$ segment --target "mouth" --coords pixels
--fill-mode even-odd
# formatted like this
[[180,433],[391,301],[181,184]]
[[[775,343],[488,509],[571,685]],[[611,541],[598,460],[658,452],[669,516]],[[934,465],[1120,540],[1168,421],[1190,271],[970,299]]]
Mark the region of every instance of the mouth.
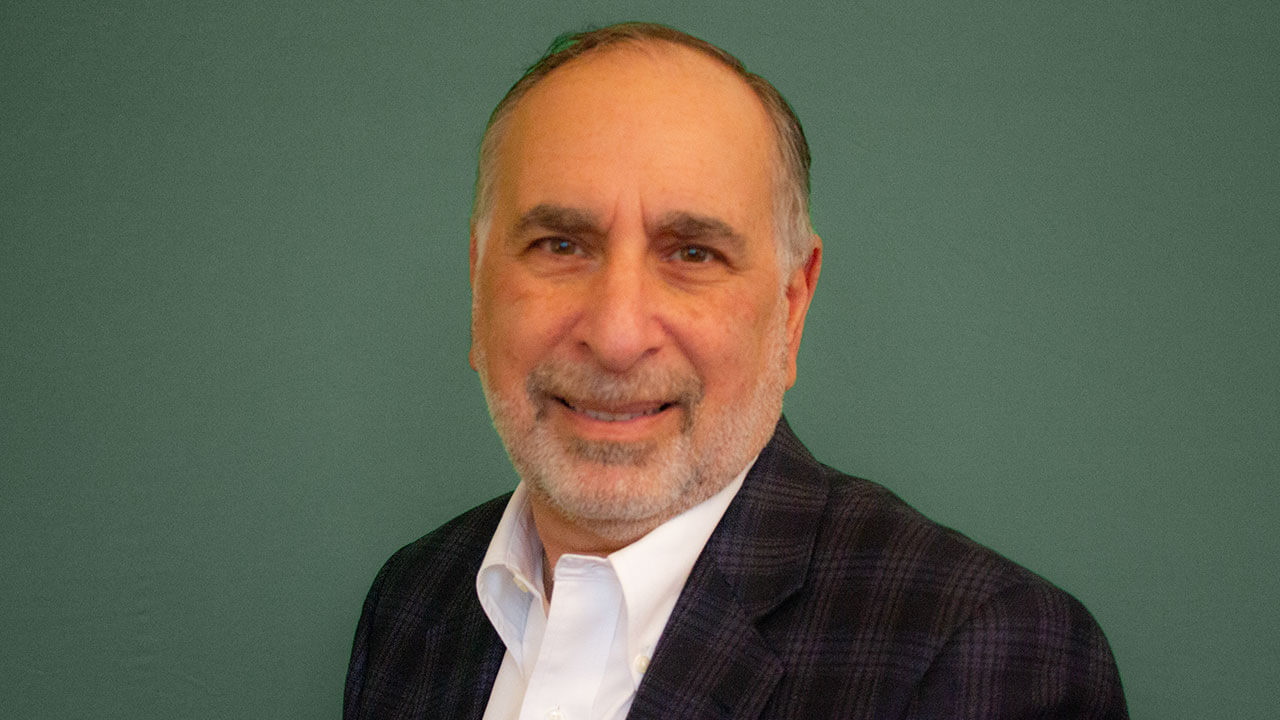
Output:
[[630,421],[659,414],[675,406],[675,402],[648,402],[632,403],[622,406],[600,407],[593,407],[583,402],[576,402],[557,396],[553,398],[562,405],[572,411],[601,422],[618,423]]

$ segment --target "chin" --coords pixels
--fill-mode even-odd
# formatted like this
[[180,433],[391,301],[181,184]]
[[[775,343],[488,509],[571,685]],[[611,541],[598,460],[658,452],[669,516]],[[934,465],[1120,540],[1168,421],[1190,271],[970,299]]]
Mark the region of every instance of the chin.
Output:
[[721,491],[753,459],[771,435],[780,410],[780,396],[755,404],[754,411],[719,419],[712,437],[698,440],[692,431],[654,443],[635,444],[590,442],[553,436],[546,426],[533,423],[527,432],[513,434],[499,427],[513,464],[533,494],[575,526],[609,540],[633,540]]
[[534,450],[534,457],[517,464],[531,489],[567,518],[584,527],[603,528],[612,525],[630,526],[652,522],[655,526],[714,493],[717,488],[707,491],[706,486],[715,484],[712,479],[686,461],[689,445],[688,441],[676,440],[668,448],[618,446],[593,443],[585,449],[581,443],[570,443],[568,447],[549,447],[542,445]]

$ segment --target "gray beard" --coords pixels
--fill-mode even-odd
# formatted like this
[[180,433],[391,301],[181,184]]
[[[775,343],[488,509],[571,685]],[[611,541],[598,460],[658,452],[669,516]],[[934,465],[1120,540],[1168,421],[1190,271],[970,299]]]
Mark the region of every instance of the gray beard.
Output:
[[[522,419],[522,403],[498,396],[481,369],[480,375],[491,416],[512,462],[529,489],[573,523],[608,538],[638,537],[719,491],[740,472],[768,440],[781,413],[786,363],[785,302],[780,305],[777,326],[766,349],[771,363],[744,402],[721,408],[713,417],[703,403],[704,385],[694,373],[648,366],[622,377],[586,365],[549,361],[535,367],[525,383],[526,400],[533,409],[533,418]],[[672,403],[684,416],[678,436],[661,442],[628,443],[563,439],[552,435],[545,420],[551,405],[560,397],[608,406],[649,399]],[[477,367],[485,368],[483,352],[479,353]],[[701,438],[694,438],[701,424]]]
[[[692,375],[650,368],[623,376],[604,373],[585,366],[547,362],[535,368],[526,382],[526,393],[536,408],[536,421],[540,423],[546,420],[549,404],[559,402],[553,398],[565,398],[605,406],[626,404],[639,398],[650,398],[678,407],[684,415],[680,430],[682,436],[691,434],[695,425],[695,415],[702,402],[704,391],[702,382]],[[571,437],[566,450],[581,460],[607,466],[644,466],[657,450],[653,443],[632,443],[586,440]]]

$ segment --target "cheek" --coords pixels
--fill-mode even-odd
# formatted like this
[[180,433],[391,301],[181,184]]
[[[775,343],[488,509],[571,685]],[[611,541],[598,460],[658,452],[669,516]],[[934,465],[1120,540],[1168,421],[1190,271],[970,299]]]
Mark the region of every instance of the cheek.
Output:
[[474,341],[480,345],[487,359],[490,375],[496,379],[503,375],[514,374],[522,377],[531,367],[544,358],[557,337],[557,327],[564,313],[553,299],[509,277],[502,277],[487,281],[473,309],[473,325]]
[[776,332],[776,303],[765,302],[759,298],[738,295],[715,303],[702,303],[698,310],[684,314],[687,322],[681,333],[685,350],[707,384],[708,393],[730,397],[741,397],[745,391],[754,387],[761,373],[766,371],[771,360],[765,357],[771,344],[771,333]]

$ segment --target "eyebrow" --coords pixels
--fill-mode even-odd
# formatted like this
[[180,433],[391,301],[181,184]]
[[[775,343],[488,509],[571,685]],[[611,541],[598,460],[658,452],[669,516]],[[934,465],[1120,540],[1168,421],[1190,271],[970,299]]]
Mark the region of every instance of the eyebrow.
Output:
[[[745,250],[746,244],[745,238],[726,222],[714,217],[682,211],[672,211],[661,216],[650,231],[655,236],[672,238],[685,242],[714,242],[728,246],[730,250],[740,253]],[[533,228],[538,228],[573,236],[601,236],[606,234],[597,215],[590,211],[542,202],[520,215],[515,224],[515,234],[519,235]]]
[[517,235],[535,227],[575,236],[603,234],[597,216],[589,211],[543,203],[535,206],[524,213],[516,220],[515,231]]
[[698,241],[705,242],[713,241],[718,244],[727,245],[732,250],[739,253],[744,252],[746,245],[745,238],[727,223],[717,218],[680,211],[674,211],[662,216],[656,226],[656,234],[690,242]]

